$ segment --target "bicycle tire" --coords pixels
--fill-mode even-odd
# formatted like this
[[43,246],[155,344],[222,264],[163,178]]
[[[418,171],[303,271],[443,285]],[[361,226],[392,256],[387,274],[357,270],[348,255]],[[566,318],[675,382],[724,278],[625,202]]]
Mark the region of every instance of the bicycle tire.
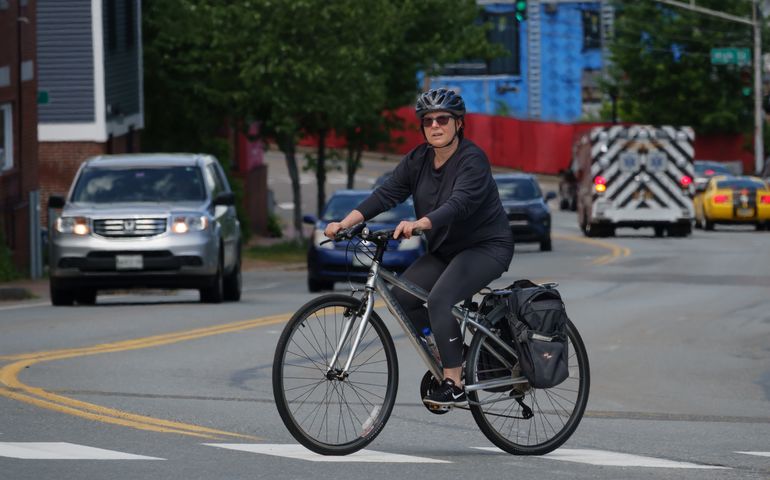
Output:
[[[569,377],[562,383],[549,389],[535,389],[526,384],[505,390],[493,389],[468,392],[469,406],[475,421],[487,438],[500,449],[515,455],[543,455],[556,449],[569,439],[582,419],[587,404],[590,385],[590,372],[587,353],[582,338],[572,322],[567,321],[567,332],[569,343]],[[504,366],[499,360],[496,368],[490,368],[489,357],[482,359],[482,349],[495,347],[486,334],[479,332],[474,336],[469,349],[466,365],[466,384],[478,383],[480,376],[485,380],[510,378],[512,374],[511,364]],[[514,398],[519,398],[532,412],[531,418],[526,419],[526,408]]]
[[[343,380],[327,373],[327,367],[340,338],[342,326],[350,315],[360,315],[363,311],[362,301],[346,295],[328,294],[310,301],[298,310],[284,328],[276,347],[272,375],[275,402],[282,421],[294,438],[311,451],[324,455],[347,455],[363,448],[376,438],[388,420],[395,402],[398,383],[398,364],[393,340],[381,318],[373,311],[350,368],[348,377]],[[356,318],[337,362],[338,367],[343,367],[360,320]]]

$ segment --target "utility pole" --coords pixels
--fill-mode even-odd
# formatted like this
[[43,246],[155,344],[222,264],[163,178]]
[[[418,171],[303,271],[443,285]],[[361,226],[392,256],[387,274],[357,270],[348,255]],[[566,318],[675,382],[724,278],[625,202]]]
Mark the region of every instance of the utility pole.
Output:
[[754,120],[755,174],[762,174],[764,163],[763,132],[762,89],[761,37],[761,19],[758,15],[758,0],[750,0],[752,5],[752,14],[751,19],[745,18],[702,7],[696,5],[694,0],[687,3],[675,0],[653,0],[658,2],[731,21],[749,25],[753,27],[754,47],[753,57],[754,77]]

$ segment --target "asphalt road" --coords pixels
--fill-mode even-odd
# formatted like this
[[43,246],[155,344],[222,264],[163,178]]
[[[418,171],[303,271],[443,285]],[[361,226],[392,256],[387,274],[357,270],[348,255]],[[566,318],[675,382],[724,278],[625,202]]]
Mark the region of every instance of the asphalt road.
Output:
[[270,377],[275,343],[290,314],[310,298],[302,269],[246,271],[244,299],[239,303],[201,305],[194,291],[99,296],[97,306],[54,308],[39,299],[0,305],[0,479],[214,479],[293,478],[388,479],[432,476],[478,478],[544,478],[765,479],[770,477],[770,257],[766,253],[770,234],[737,228],[700,232],[687,239],[654,238],[651,231],[620,230],[617,239],[588,240],[579,235],[573,213],[554,212],[554,252],[540,253],[535,245],[518,245],[511,268],[495,285],[503,286],[518,278],[558,281],[570,315],[585,339],[591,361],[592,387],[587,412],[575,435],[560,449],[546,457],[516,457],[497,451],[479,431],[468,411],[435,417],[419,403],[418,382],[425,369],[391,321],[400,362],[400,387],[393,415],[381,435],[367,448],[381,456],[319,458],[301,449],[283,426],[273,403]]

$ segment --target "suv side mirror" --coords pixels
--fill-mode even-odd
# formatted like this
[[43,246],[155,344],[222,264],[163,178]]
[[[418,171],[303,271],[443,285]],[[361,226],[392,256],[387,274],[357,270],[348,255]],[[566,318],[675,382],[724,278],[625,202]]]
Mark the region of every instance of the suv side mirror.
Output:
[[235,205],[235,197],[234,193],[230,192],[221,192],[215,197],[213,201],[213,205],[217,206],[218,205],[223,205],[228,206]]
[[50,195],[48,201],[48,208],[54,208],[59,209],[63,208],[65,204],[65,200],[63,196],[59,195]]
[[545,200],[548,201],[556,198],[557,196],[556,192],[552,191],[548,191],[545,196]]

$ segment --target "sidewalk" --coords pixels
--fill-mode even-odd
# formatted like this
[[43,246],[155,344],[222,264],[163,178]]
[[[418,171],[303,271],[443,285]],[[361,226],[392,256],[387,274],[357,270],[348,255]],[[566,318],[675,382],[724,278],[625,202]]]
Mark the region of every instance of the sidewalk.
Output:
[[0,283],[0,302],[9,301],[14,301],[38,298],[43,298],[47,299],[49,296],[49,287],[48,278],[36,279],[38,280],[23,279]]

